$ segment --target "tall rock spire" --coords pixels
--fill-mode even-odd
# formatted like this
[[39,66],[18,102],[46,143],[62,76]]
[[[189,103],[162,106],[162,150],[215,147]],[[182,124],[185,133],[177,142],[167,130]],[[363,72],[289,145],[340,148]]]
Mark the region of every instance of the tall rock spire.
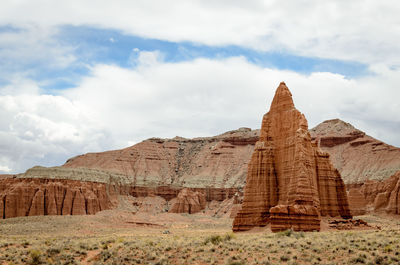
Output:
[[347,218],[351,218],[346,194],[343,182],[340,176],[330,163],[328,154],[321,152],[317,147],[312,145],[306,118],[295,108],[291,94],[285,83],[281,82],[277,89],[269,112],[263,118],[260,138],[256,145],[249,165],[242,208],[237,215],[233,223],[233,231],[239,231],[248,230],[256,226],[266,226],[270,221],[273,232],[291,228],[295,230],[307,231],[320,230],[320,215],[341,216]]
[[291,110],[295,108],[292,97],[292,95],[288,88],[284,82],[281,82],[277,89],[275,93],[275,95],[270,108],[270,111],[284,111]]

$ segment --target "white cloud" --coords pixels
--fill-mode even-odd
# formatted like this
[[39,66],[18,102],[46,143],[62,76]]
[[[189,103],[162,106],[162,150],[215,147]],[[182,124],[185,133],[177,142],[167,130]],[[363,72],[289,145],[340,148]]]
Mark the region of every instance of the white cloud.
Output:
[[153,51],[140,51],[138,48],[134,48],[131,53],[129,57],[129,61],[132,66],[148,67],[159,63],[159,62],[164,60],[164,56],[161,52],[157,50]]
[[99,150],[112,147],[112,139],[106,142],[104,140],[106,134],[102,128],[96,124],[83,112],[85,109],[73,104],[70,100],[61,96],[41,95],[36,89],[30,93],[18,94],[18,87],[15,87],[16,94],[12,95],[0,95],[0,163],[3,167],[0,170],[4,172],[10,171],[15,173],[24,171],[29,167],[36,165],[45,165],[50,166],[62,163],[66,157],[82,152],[87,152],[93,150]]
[[63,94],[68,98],[95,111],[92,118],[103,123],[103,127],[114,128],[111,133],[115,139],[120,139],[119,146],[124,146],[128,140],[138,141],[152,136],[171,137],[178,135],[188,137],[211,135],[242,126],[259,127],[262,114],[266,112],[275,89],[281,80],[286,81],[294,96],[296,105],[309,118],[310,128],[327,119],[341,118],[350,122],[371,134],[392,144],[400,145],[396,130],[388,129],[394,127],[399,129],[400,121],[398,114],[400,107],[397,98],[400,94],[395,85],[400,81],[399,69],[384,68],[379,71],[374,67],[370,69],[376,73],[372,76],[355,79],[347,79],[341,75],[329,73],[314,73],[310,75],[304,75],[290,71],[285,71],[258,67],[250,63],[243,56],[220,60],[205,59],[176,63],[159,62],[150,64],[143,63],[133,70],[110,65],[98,65],[92,70],[92,75],[83,79],[81,85]]
[[[21,76],[15,76],[16,72],[25,76],[38,72],[43,71],[43,69],[50,70],[64,68],[72,64],[76,59],[73,54],[74,48],[60,43],[55,37],[58,31],[54,27],[50,27],[24,24],[21,28],[0,32],[0,61],[2,62],[0,65],[1,78],[13,82]],[[31,66],[40,67],[40,70]]]
[[3,172],[7,173],[11,171],[10,167],[9,169],[8,166],[4,166],[0,165],[0,172]]
[[14,172],[21,172],[36,164],[49,165],[62,164],[68,157],[91,151],[102,151],[125,147],[151,137],[173,137],[177,135],[187,137],[209,136],[245,126],[259,129],[262,115],[267,112],[275,90],[280,81],[285,81],[292,92],[297,108],[305,114],[311,127],[327,119],[340,118],[351,123],[375,137],[400,147],[398,133],[400,126],[399,105],[398,100],[400,93],[395,87],[400,81],[400,70],[376,65],[370,69],[376,73],[372,76],[355,79],[347,79],[340,75],[329,73],[315,73],[305,75],[293,72],[259,67],[246,61],[244,57],[238,57],[223,59],[198,59],[191,61],[172,63],[162,62],[156,51],[150,64],[145,59],[134,69],[128,69],[113,65],[97,65],[91,69],[90,75],[83,78],[77,87],[63,91],[56,95],[43,95],[37,85],[28,80],[21,80],[6,88],[0,88],[0,165]]
[[306,1],[206,1],[202,0],[152,1],[143,0],[125,1],[87,0],[56,1],[42,0],[37,1],[23,0],[18,1],[4,0],[0,12],[0,24],[8,24],[25,25],[33,23],[45,27],[57,25],[89,25],[98,27],[118,29],[130,34],[172,41],[188,41],[210,45],[236,45],[264,50],[287,51],[299,55],[348,60],[352,60],[369,63],[383,62],[390,65],[399,64],[400,45],[397,44],[400,37],[400,5],[396,0],[380,1]]

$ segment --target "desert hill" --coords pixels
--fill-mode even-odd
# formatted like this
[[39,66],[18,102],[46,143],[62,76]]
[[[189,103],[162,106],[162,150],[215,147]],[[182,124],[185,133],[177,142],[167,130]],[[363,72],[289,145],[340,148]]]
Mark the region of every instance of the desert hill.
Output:
[[311,135],[318,144],[321,149],[329,153],[332,163],[340,172],[346,184],[362,183],[368,180],[383,180],[388,178],[400,170],[400,148],[389,145],[378,140],[357,129],[350,124],[338,119],[334,119],[325,121],[310,130]]
[[224,133],[219,136],[188,139],[180,137],[169,139],[152,138],[127,148],[119,150],[97,153],[90,153],[69,159],[62,167],[67,168],[87,168],[105,171],[129,177],[130,184],[134,186],[161,186],[166,185],[170,186],[198,188],[211,187],[227,188],[232,187],[243,187],[247,170],[247,166],[256,141],[258,140],[259,130],[252,130],[248,128],[240,128],[240,129]]
[[[206,186],[219,187],[243,187],[246,175],[247,167],[252,152],[259,137],[259,130],[252,130],[248,128],[241,128],[217,136],[189,139],[178,137],[171,139],[152,138],[125,149],[96,153],[89,153],[69,159],[62,167],[73,168],[90,168],[127,176],[133,185],[143,186],[166,185],[189,187],[202,187]],[[362,183],[367,180],[382,180],[388,178],[400,169],[400,148],[395,147],[384,143],[355,128],[350,124],[335,118],[324,122],[309,130],[313,140],[317,142],[322,150],[329,153],[332,163],[340,171],[345,184]]]

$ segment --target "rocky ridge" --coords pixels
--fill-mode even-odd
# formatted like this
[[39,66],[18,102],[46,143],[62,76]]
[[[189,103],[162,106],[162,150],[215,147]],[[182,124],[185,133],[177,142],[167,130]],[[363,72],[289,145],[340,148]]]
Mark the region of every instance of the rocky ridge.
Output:
[[130,185],[151,187],[156,186],[168,186],[193,188],[216,187],[220,188],[243,187],[245,178],[247,165],[254,147],[254,143],[258,140],[258,130],[252,130],[248,128],[242,128],[238,130],[228,132],[214,137],[188,139],[179,137],[172,139],[153,138],[124,149],[99,153],[90,153],[69,159],[62,167],[67,168],[88,168],[96,170],[105,171],[118,176],[122,176]]
[[[169,139],[152,138],[125,149],[96,153],[90,153],[69,159],[62,167],[85,171],[90,170],[96,170],[100,172],[107,172],[100,182],[107,182],[109,178],[120,179],[121,183],[137,186],[158,186],[171,185],[177,187],[222,187],[235,187],[240,188],[244,187],[248,163],[255,145],[259,138],[260,130],[252,130],[248,128],[241,128],[213,137],[209,137],[188,139],[180,137]],[[386,144],[369,136],[345,122],[338,119],[325,121],[309,131],[313,141],[324,151],[330,154],[330,158],[335,168],[337,168],[346,184],[361,183],[367,180],[382,180],[388,178],[400,169],[400,149]],[[47,174],[43,173],[43,178]]]
[[340,172],[346,184],[362,183],[368,180],[383,180],[388,178],[396,172],[400,170],[400,148],[389,145],[377,140],[361,131],[355,128],[350,124],[338,119],[325,121],[309,131],[313,139],[319,146],[322,150],[329,153],[333,164]]

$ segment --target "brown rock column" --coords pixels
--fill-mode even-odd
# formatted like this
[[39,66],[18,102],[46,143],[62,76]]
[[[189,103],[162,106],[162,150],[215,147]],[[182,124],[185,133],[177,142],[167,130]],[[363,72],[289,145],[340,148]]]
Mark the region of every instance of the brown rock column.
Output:
[[255,149],[248,167],[248,175],[246,185],[244,191],[245,195],[243,199],[242,208],[235,217],[233,227],[235,231],[239,231],[248,230],[255,226],[264,226],[267,224],[270,214],[269,209],[277,204],[278,200],[277,188],[278,184],[277,180],[275,177],[275,171],[273,165],[273,147],[268,145],[268,148],[264,142],[257,142],[255,148]]
[[0,219],[5,218],[5,197],[4,195],[0,195]]
[[72,215],[72,209],[73,197],[74,195],[71,189],[67,189],[65,195],[62,206],[62,215]]
[[33,216],[44,215],[44,194],[43,190],[38,190],[35,194],[32,201],[32,204],[29,211],[29,216]]
[[87,202],[87,214],[94,214],[100,211],[100,207],[98,199],[94,193],[92,192],[87,192],[89,193],[85,194],[85,198]]
[[86,213],[86,208],[85,199],[83,195],[80,190],[76,190],[74,196],[72,208],[72,215],[85,215]]
[[53,184],[49,184],[46,189],[46,194],[45,198],[46,206],[46,210],[45,214],[48,215],[57,215],[57,205],[55,197],[55,185]]
[[321,153],[311,142],[311,137],[308,131],[307,119],[294,107],[292,96],[286,85],[282,82],[277,89],[269,112],[264,115],[259,140],[256,144],[255,149],[249,164],[242,208],[235,217],[233,224],[233,231],[239,231],[248,230],[256,226],[265,226],[270,221],[272,231],[278,231],[291,228],[297,231],[311,231],[320,229],[320,214],[347,217],[351,217],[343,182],[337,172],[333,168],[329,161],[329,155]]

